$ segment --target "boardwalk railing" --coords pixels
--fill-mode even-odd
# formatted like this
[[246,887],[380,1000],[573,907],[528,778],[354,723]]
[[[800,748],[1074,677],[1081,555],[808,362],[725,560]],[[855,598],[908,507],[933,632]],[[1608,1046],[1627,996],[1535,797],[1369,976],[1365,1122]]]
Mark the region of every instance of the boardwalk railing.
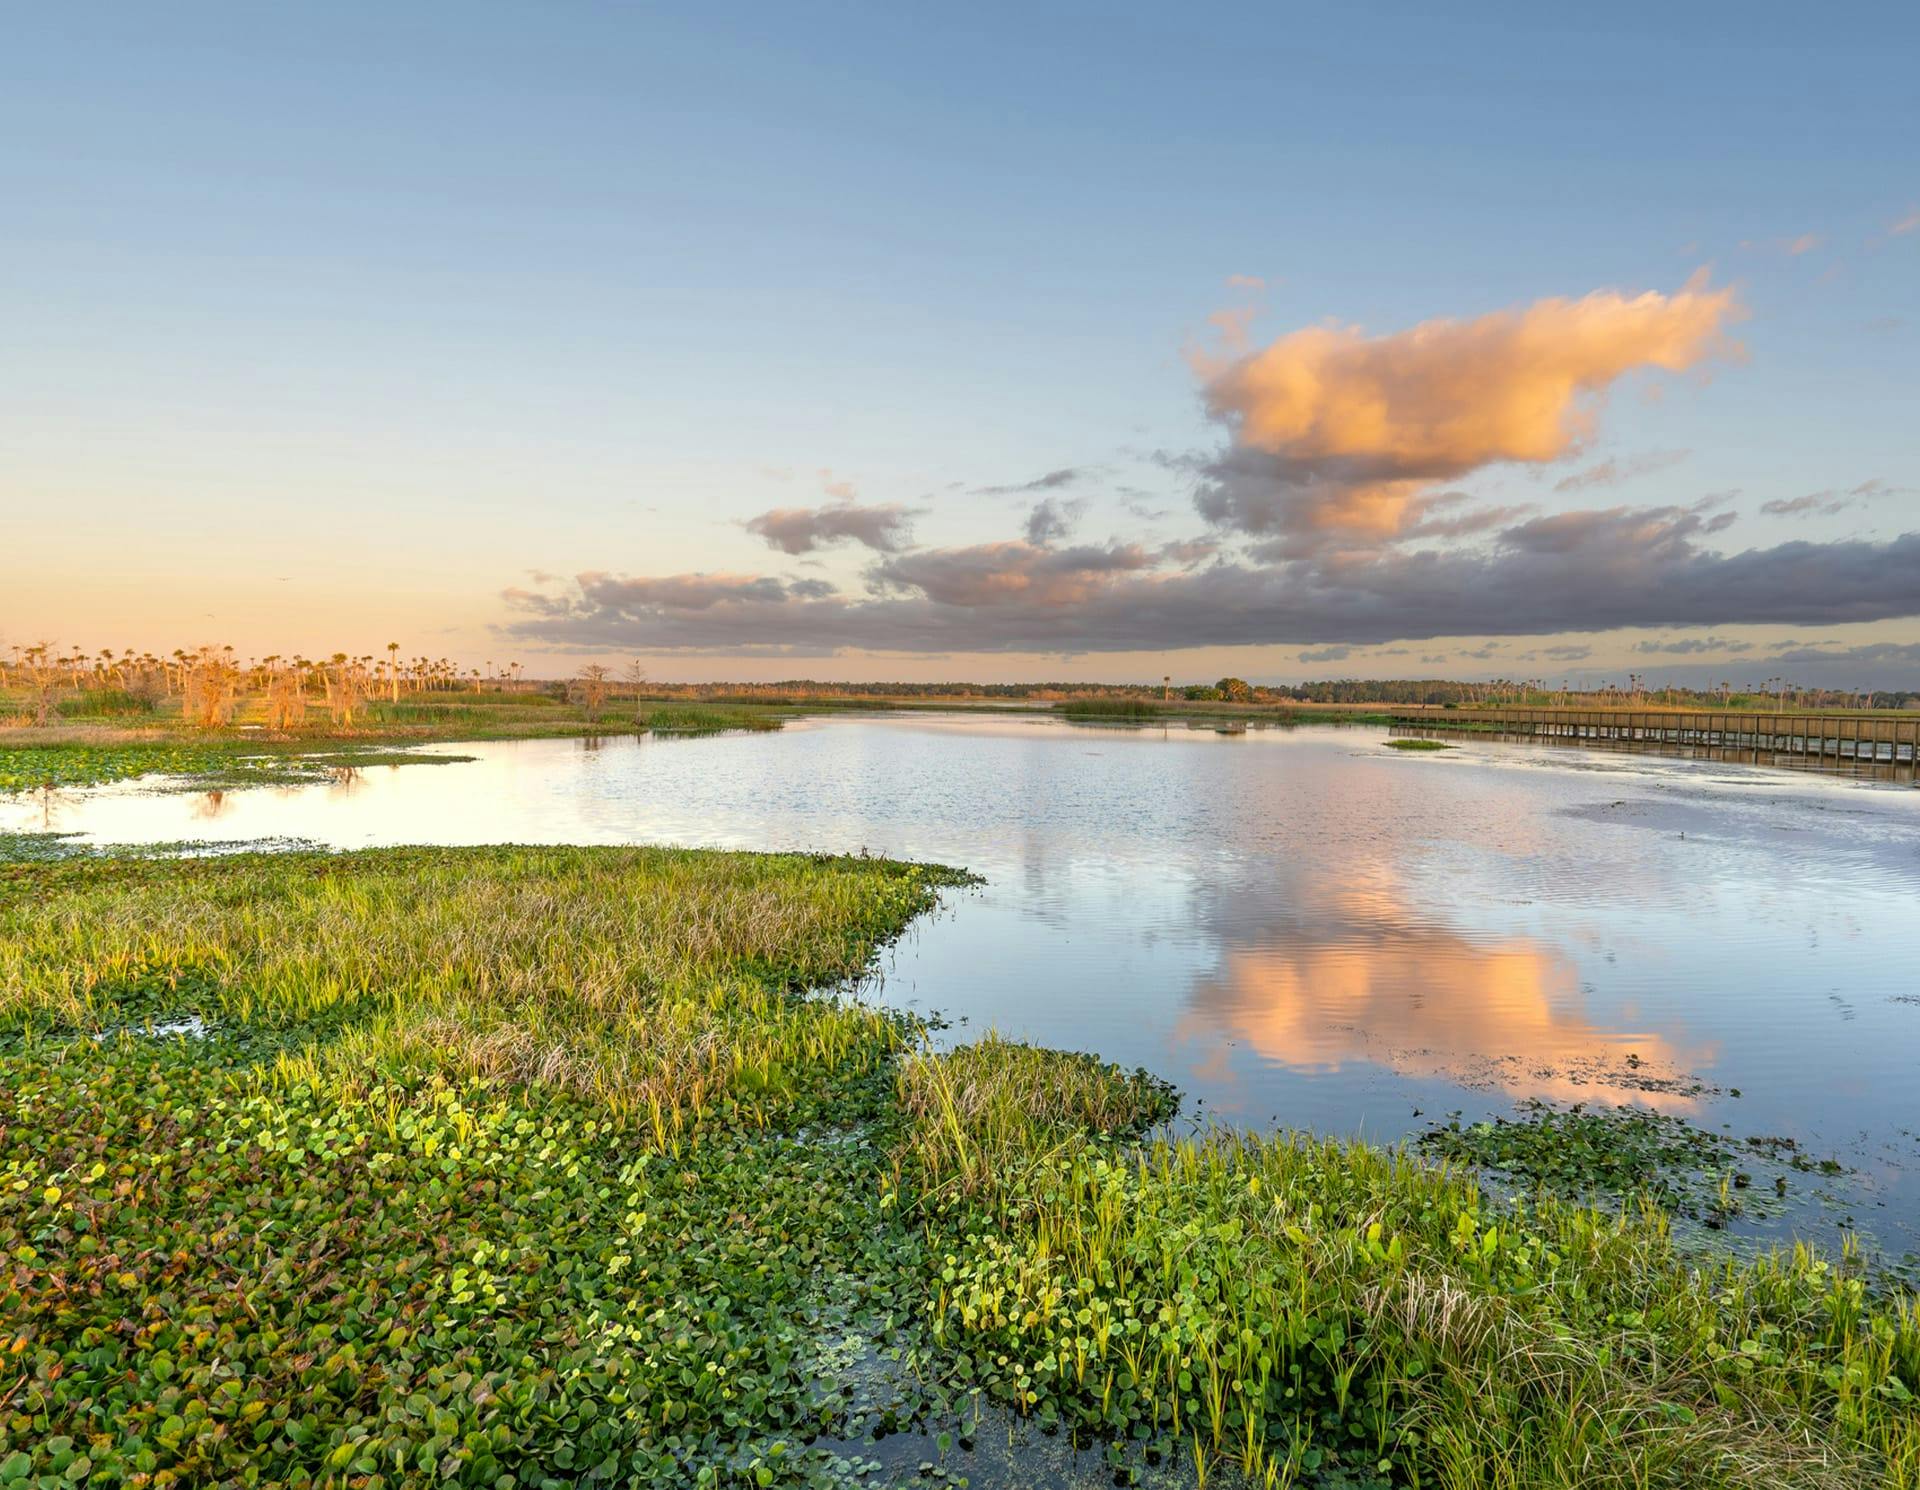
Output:
[[1758,764],[1858,769],[1864,774],[1920,785],[1920,712],[1812,714],[1646,709],[1549,709],[1494,707],[1438,711],[1420,710],[1393,711],[1393,731],[1427,734],[1467,731],[1501,737],[1587,745],[1643,747],[1750,760]]

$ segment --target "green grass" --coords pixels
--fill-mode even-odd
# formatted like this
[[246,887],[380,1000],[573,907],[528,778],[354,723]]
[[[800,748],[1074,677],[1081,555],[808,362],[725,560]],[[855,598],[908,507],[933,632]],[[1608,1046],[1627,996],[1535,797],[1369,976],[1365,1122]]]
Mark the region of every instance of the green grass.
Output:
[[1388,748],[1410,752],[1428,752],[1449,750],[1455,748],[1448,743],[1420,738],[1403,738],[1386,741]]
[[[117,707],[107,694],[80,694],[61,702],[62,724],[0,731],[0,792],[83,787],[156,774],[174,775],[195,786],[288,783],[325,779],[331,768],[445,762],[459,757],[420,755],[406,748],[428,743],[651,733],[678,736],[779,729],[792,710],[764,705],[710,705],[609,700],[596,719],[575,704],[540,692],[428,693],[368,703],[351,728],[335,728],[317,706],[297,729],[272,733],[259,727],[258,707],[241,710],[234,729],[198,730],[183,723],[173,703],[155,712],[130,713]],[[0,718],[6,715],[6,700],[0,696]]]
[[[1634,1203],[1600,1211],[1544,1194],[1510,1203],[1460,1163],[1297,1136],[1172,1135],[1173,1093],[1148,1074],[994,1038],[936,1055],[910,1020],[834,992],[957,876],[884,861],[643,849],[425,849],[172,858],[70,853],[39,839],[0,862],[0,1342],[0,1484],[463,1486],[911,1484],[967,1472],[960,1454],[880,1477],[875,1434],[952,1427],[989,1405],[1108,1449],[1118,1477],[1177,1465],[1187,1482],[1445,1487],[1920,1486],[1920,1328],[1911,1299],[1876,1294],[1855,1261],[1800,1251],[1753,1260],[1681,1248],[1633,1169]],[[848,1340],[870,1342],[896,1398],[876,1409],[852,1385]]]
[[1148,700],[1127,698],[1086,698],[1067,700],[1058,705],[1058,712],[1068,718],[1098,720],[1149,720],[1161,718],[1163,711],[1159,704]]
[[[0,1481],[142,1484],[658,1483],[809,1483],[828,1468],[803,1442],[843,1427],[847,1415],[809,1319],[857,1273],[865,1308],[883,1308],[905,1234],[882,1214],[872,1151],[798,1136],[869,1123],[889,1094],[888,1062],[910,1032],[895,1016],[806,990],[853,976],[953,875],[877,861],[637,850],[516,849],[265,855],[178,861],[97,856],[0,866],[0,1237],[13,1265],[1,1278]],[[142,1034],[191,1016],[205,1021],[205,1038]]]

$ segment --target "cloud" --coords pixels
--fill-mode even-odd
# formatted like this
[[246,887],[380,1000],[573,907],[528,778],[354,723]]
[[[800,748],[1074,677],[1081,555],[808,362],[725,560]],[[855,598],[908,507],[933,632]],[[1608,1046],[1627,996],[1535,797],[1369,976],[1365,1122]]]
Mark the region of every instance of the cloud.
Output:
[[777,550],[796,555],[850,540],[883,553],[896,552],[907,544],[913,510],[897,504],[863,506],[847,503],[815,508],[777,508],[761,514],[743,524]]
[[1350,655],[1353,649],[1349,646],[1337,644],[1316,650],[1301,651],[1298,655],[1298,661],[1307,664],[1342,661]]
[[1088,504],[1083,498],[1064,501],[1047,497],[1034,505],[1029,514],[1026,526],[1027,539],[1032,545],[1044,546],[1067,536],[1086,511]]
[[1266,289],[1267,281],[1262,277],[1237,273],[1228,275],[1224,281],[1226,288],[1258,291]]
[[520,615],[507,630],[525,640],[578,650],[820,653],[852,648],[900,652],[1155,652],[1218,644],[1365,645],[1403,639],[1584,633],[1631,626],[1824,625],[1920,616],[1920,531],[1889,541],[1793,542],[1723,554],[1701,544],[1726,518],[1695,507],[1611,508],[1537,518],[1500,530],[1483,549],[1333,553],[1261,567],[1227,561],[1179,571],[1137,544],[1046,548],[1020,541],[894,555],[875,568],[873,593],[810,595],[775,577],[696,575],[630,579],[586,573],[564,594],[508,592]]
[[1702,638],[1656,639],[1639,642],[1633,650],[1640,654],[1683,656],[1712,652],[1717,653],[1741,654],[1753,650],[1753,643],[1715,636]]
[[1920,230],[1920,203],[1909,208],[1903,215],[1888,226],[1887,237],[1898,237],[1910,235]]
[[1825,241],[1824,236],[1816,233],[1806,233],[1794,236],[1771,239],[1747,239],[1741,241],[1739,247],[1745,251],[1781,254],[1788,257],[1800,257],[1820,247]]
[[833,471],[829,468],[819,468],[816,473],[821,485],[821,489],[824,494],[837,500],[851,502],[857,498],[857,490],[854,483],[849,479],[835,479]]
[[1108,586],[1115,575],[1145,571],[1155,566],[1155,558],[1138,545],[1078,546],[1061,549],[1014,541],[910,554],[890,560],[876,568],[874,577],[883,588],[917,592],[937,606],[967,608],[1028,606],[1046,610],[1083,603]]
[[1907,494],[1906,489],[1894,487],[1879,478],[1874,478],[1846,490],[1829,489],[1789,499],[1772,499],[1761,504],[1760,511],[1768,515],[1794,517],[1835,515],[1875,498]]
[[1798,645],[1778,650],[1769,661],[1835,667],[1892,669],[1898,667],[1920,669],[1920,643],[1881,642],[1842,648],[1826,648]]
[[1189,568],[1199,564],[1219,553],[1221,546],[1216,540],[1205,538],[1169,541],[1161,546],[1157,554],[1160,564]]
[[1670,467],[1684,461],[1691,452],[1681,450],[1649,452],[1623,459],[1609,458],[1561,479],[1554,486],[1555,493],[1570,493],[1601,487],[1612,487]]
[[1049,471],[1030,481],[1018,484],[980,487],[974,489],[976,495],[1019,495],[1053,491],[1073,484],[1086,474],[1081,468],[1067,467]]
[[1638,369],[1680,372],[1732,351],[1723,331],[1740,312],[1733,292],[1696,282],[1671,295],[1598,291],[1577,300],[1549,299],[1468,320],[1437,320],[1375,338],[1354,327],[1311,327],[1290,333],[1259,351],[1223,362],[1196,358],[1208,411],[1232,431],[1232,447],[1208,466],[1195,503],[1209,522],[1248,533],[1289,533],[1298,552],[1318,541],[1395,542],[1430,510],[1427,488],[1499,462],[1541,464],[1565,457],[1593,435],[1600,401],[1613,382]]

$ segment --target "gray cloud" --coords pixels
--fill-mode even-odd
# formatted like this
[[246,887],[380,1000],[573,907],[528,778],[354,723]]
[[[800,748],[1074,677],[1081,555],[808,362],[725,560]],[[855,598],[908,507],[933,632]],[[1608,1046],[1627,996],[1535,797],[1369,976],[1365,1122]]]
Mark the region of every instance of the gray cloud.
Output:
[[882,589],[919,593],[935,606],[972,609],[1031,606],[1050,610],[1087,602],[1117,575],[1153,569],[1156,559],[1139,545],[1077,546],[1058,549],[1017,541],[941,550],[929,550],[894,558],[876,567],[874,577]]
[[1841,648],[1827,648],[1799,646],[1777,653],[1769,662],[1808,665],[1887,668],[1903,666],[1920,671],[1920,643],[1887,643],[1864,644]]
[[1017,484],[979,487],[974,489],[977,495],[1007,495],[1040,493],[1059,489],[1074,484],[1086,473],[1081,468],[1068,467],[1050,471],[1028,482]]
[[1789,499],[1775,499],[1762,503],[1760,511],[1765,514],[1779,516],[1826,516],[1835,515],[1875,498],[1905,494],[1903,489],[1891,486],[1880,478],[1874,478],[1847,490],[1829,489]]
[[1055,498],[1045,498],[1034,505],[1029,514],[1026,526],[1027,541],[1036,545],[1047,545],[1067,536],[1087,510],[1088,504],[1085,499],[1062,500]]
[[1346,645],[1332,645],[1321,649],[1303,651],[1298,654],[1298,660],[1302,663],[1311,663],[1331,662],[1345,660],[1351,653],[1353,649]]
[[1668,468],[1685,460],[1691,452],[1680,450],[1651,452],[1624,458],[1610,458],[1572,474],[1555,483],[1554,490],[1559,494],[1613,486]]
[[779,551],[795,555],[851,540],[882,553],[893,553],[907,545],[913,510],[899,504],[863,505],[842,503],[816,508],[776,508],[747,521],[744,526]]
[[525,640],[581,650],[820,653],[849,648],[907,652],[1109,652],[1242,644],[1351,645],[1463,635],[1539,635],[1645,626],[1822,625],[1920,615],[1920,531],[1888,541],[1794,542],[1726,554],[1700,543],[1727,519],[1696,507],[1612,508],[1532,519],[1502,530],[1482,549],[1331,554],[1259,566],[1223,561],[1182,572],[1139,545],[1044,547],[1020,541],[896,555],[876,566],[870,596],[810,595],[775,577],[694,575],[647,579],[582,574],[568,593],[507,592],[520,616],[507,629]]
[[1742,654],[1753,650],[1753,643],[1715,636],[1706,638],[1654,639],[1638,643],[1634,649],[1637,653],[1656,655],[1694,655],[1709,652],[1724,652],[1732,654]]

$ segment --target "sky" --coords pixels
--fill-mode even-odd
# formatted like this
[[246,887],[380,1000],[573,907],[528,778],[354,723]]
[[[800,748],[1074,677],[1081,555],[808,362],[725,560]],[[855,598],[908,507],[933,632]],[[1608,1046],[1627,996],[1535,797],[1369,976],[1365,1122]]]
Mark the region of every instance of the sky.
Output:
[[0,95],[0,643],[162,649],[222,641],[248,654],[385,650],[554,674],[635,657],[658,679],[1104,679],[1432,676],[1920,687],[1920,7],[1889,5],[704,6],[597,3],[203,4],[8,6]]

